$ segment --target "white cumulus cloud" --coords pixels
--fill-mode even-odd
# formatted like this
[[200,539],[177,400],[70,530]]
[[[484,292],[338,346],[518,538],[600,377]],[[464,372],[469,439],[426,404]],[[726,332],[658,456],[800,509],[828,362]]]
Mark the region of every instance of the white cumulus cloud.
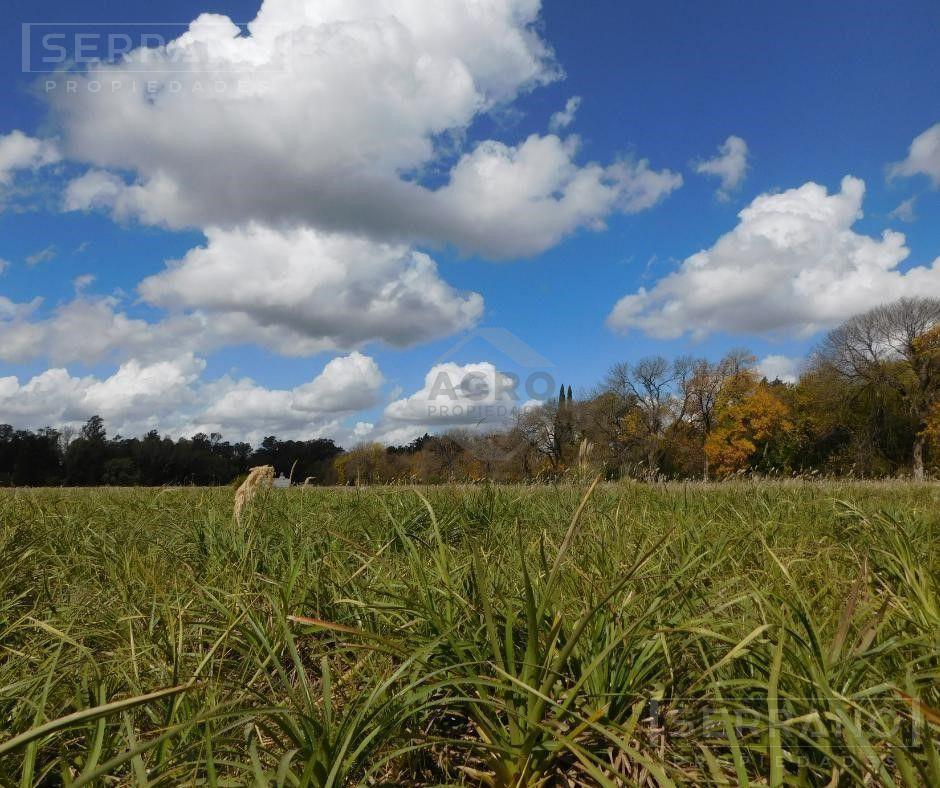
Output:
[[777,194],[762,194],[739,214],[739,224],[711,247],[686,258],[676,271],[662,278],[649,290],[643,288],[621,299],[608,317],[608,325],[619,332],[636,328],[656,337],[675,338],[689,333],[698,338],[713,332],[746,333],[787,331],[806,336],[878,304],[913,295],[940,296],[940,257],[931,265],[898,270],[909,254],[904,234],[888,230],[877,239],[852,230],[860,216],[865,187],[861,179],[844,177],[839,191],[829,195],[825,187],[811,182]]
[[138,357],[147,361],[166,357],[168,347],[175,351],[196,349],[198,337],[202,337],[209,329],[198,316],[187,316],[154,323],[131,317],[121,310],[119,302],[112,297],[94,298],[80,295],[74,299],[59,305],[46,316],[38,316],[37,311],[42,302],[41,297],[26,303],[15,303],[6,298],[7,308],[0,307],[0,360],[16,363],[44,357],[57,365],[77,361],[92,363],[107,360],[116,355],[125,358]]
[[[577,145],[550,135],[533,137],[515,146],[484,140],[458,161],[442,187],[425,185],[425,174],[447,172],[449,153],[477,117],[560,75],[550,49],[537,32],[540,0],[451,0],[433,4],[404,0],[356,0],[309,3],[296,0],[266,0],[245,36],[224,16],[202,15],[184,35],[160,49],[138,50],[126,63],[96,66],[74,80],[76,91],[55,90],[49,95],[70,156],[93,167],[68,186],[64,206],[74,211],[108,207],[116,216],[176,228],[292,223],[327,231],[351,232],[382,240],[455,245],[466,252],[501,258],[538,253],[580,227],[598,227],[612,211],[647,209],[682,182],[669,171],[653,171],[643,162],[635,166],[576,163]],[[512,217],[474,201],[497,199],[510,187]],[[93,94],[86,88],[94,82],[110,86]]]
[[233,345],[253,344],[286,356],[304,356],[326,351],[348,350],[375,340],[400,348],[447,335],[473,326],[483,313],[483,299],[478,293],[460,293],[442,279],[432,258],[401,244],[376,243],[352,235],[320,233],[307,228],[277,229],[252,224],[236,230],[208,229],[206,246],[195,248],[161,272],[141,281],[138,292],[144,301],[167,312],[162,318],[150,321],[129,316],[117,298],[85,296],[83,291],[92,281],[82,276],[76,280],[77,296],[40,317],[22,303],[0,313],[0,359],[15,362],[42,357],[61,364],[76,361],[91,363],[116,357],[150,359],[164,357],[167,347],[202,353]]
[[207,229],[207,245],[194,249],[163,272],[145,279],[138,288],[142,297],[151,304],[171,310],[194,309],[205,315],[227,319],[243,340],[274,333],[275,351],[299,356],[326,348],[349,348],[376,338],[400,347],[450,334],[473,325],[483,312],[483,299],[476,293],[461,294],[441,279],[433,259],[399,244],[376,243],[356,236],[318,232],[305,227],[282,231],[252,223],[242,229]]
[[103,379],[92,376],[74,377],[64,368],[51,368],[21,384],[16,377],[0,378],[0,410],[20,426],[34,427],[71,425],[76,426],[95,414],[104,416],[113,430],[121,431],[132,423],[144,427],[155,412],[166,416],[194,399],[191,387],[198,379],[204,368],[204,362],[187,353],[174,359],[150,364],[131,360],[120,366],[112,376]]
[[309,382],[289,390],[271,390],[248,380],[235,382],[225,381],[212,387],[210,402],[204,410],[191,418],[190,424],[199,425],[203,430],[246,436],[255,443],[266,435],[291,436],[303,435],[312,428],[316,437],[324,435],[331,429],[335,432],[329,437],[341,438],[349,432],[339,424],[339,418],[378,405],[383,376],[374,360],[358,352],[329,362],[318,376]]
[[15,377],[0,378],[0,412],[19,426],[79,426],[93,414],[102,416],[111,434],[140,435],[152,429],[177,437],[187,437],[199,432],[220,432],[230,440],[246,440],[256,445],[265,435],[276,434],[284,438],[347,437],[353,433],[342,425],[342,420],[357,411],[378,404],[383,377],[373,359],[355,352],[348,356],[332,359],[315,378],[292,389],[267,389],[248,379],[234,379],[228,376],[208,381],[203,378],[205,362],[191,354],[152,363],[129,359],[107,378],[73,376],[64,368],[52,368],[22,383]]
[[682,176],[666,170],[654,171],[647,160],[634,161],[625,159],[606,166],[598,164],[578,165],[573,161],[579,145],[579,138],[533,135],[516,147],[493,141],[481,143],[475,150],[461,158],[452,171],[449,184],[434,194],[439,220],[446,236],[462,248],[477,250],[492,258],[525,256],[540,252],[553,246],[580,227],[603,229],[605,217],[614,212],[633,214],[651,207],[682,185]]

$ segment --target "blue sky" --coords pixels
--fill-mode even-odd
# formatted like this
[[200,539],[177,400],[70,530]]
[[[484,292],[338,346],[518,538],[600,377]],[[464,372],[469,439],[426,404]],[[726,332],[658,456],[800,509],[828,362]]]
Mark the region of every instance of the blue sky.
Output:
[[[935,3],[629,3],[599,0],[588,6],[555,0],[493,0],[478,35],[493,51],[481,58],[471,28],[465,41],[449,37],[448,8],[459,14],[468,2],[441,3],[440,20],[411,19],[404,0],[308,3],[268,0],[270,15],[293,34],[327,22],[356,25],[354,39],[373,18],[394,19],[405,44],[363,57],[408,76],[432,52],[432,75],[370,89],[362,55],[333,39],[329,56],[296,60],[287,95],[270,104],[277,127],[242,132],[251,115],[230,133],[196,122],[209,99],[191,97],[147,121],[121,119],[130,103],[105,101],[80,87],[74,97],[43,89],[44,75],[22,73],[22,23],[83,23],[91,33],[119,29],[139,35],[142,23],[180,23],[157,30],[174,39],[201,13],[223,14],[240,23],[255,19],[259,2],[165,2],[155,19],[152,2],[83,3],[11,1],[0,12],[0,137],[19,130],[31,140],[56,147],[44,160],[18,139],[17,160],[0,192],[0,260],[0,378],[16,378],[0,387],[0,420],[32,426],[78,420],[95,407],[118,429],[153,427],[173,433],[205,426],[253,439],[266,430],[394,440],[417,430],[450,426],[419,418],[423,380],[443,356],[458,365],[488,361],[509,372],[516,364],[479,338],[448,355],[476,326],[505,328],[551,361],[555,379],[587,389],[614,363],[654,353],[718,356],[731,347],[748,346],[759,358],[782,356],[798,365],[825,327],[881,298],[940,290],[940,273],[930,269],[940,254],[940,146],[929,133],[940,120],[940,7]],[[434,258],[437,273],[419,283],[449,289],[430,302],[409,291],[355,336],[323,342],[323,305],[342,301],[328,290],[306,306],[272,296],[260,307],[247,291],[219,306],[239,266],[269,266],[275,279],[300,293],[318,275],[323,234],[335,234]],[[383,288],[383,275],[400,287],[407,264],[399,260],[362,279],[372,264],[369,250],[335,263],[348,273],[343,293]],[[464,160],[481,151],[519,166],[503,173],[505,182],[445,190]],[[747,145],[746,165],[723,197],[719,178],[696,172],[733,134]],[[539,193],[537,183],[501,216],[482,211],[480,194],[503,194],[557,166],[560,180]],[[238,233],[261,222],[287,235],[276,251],[257,242],[251,260],[225,257],[245,245]],[[114,338],[96,343],[104,324],[60,317],[75,300],[107,312]],[[165,265],[206,244],[205,229],[219,224],[226,235],[171,280]],[[297,389],[315,380],[339,402],[304,411]],[[701,250],[712,250],[704,271],[656,286]],[[403,341],[394,323],[426,308],[433,328],[411,331]],[[164,325],[169,316],[198,316],[211,327],[200,336]],[[591,163],[605,171],[590,188],[606,191],[595,199],[576,197],[573,179],[592,177]],[[421,186],[421,195],[391,187],[386,198],[368,185],[378,175]],[[179,161],[151,129],[181,123]],[[156,173],[170,173],[178,196],[154,207]],[[544,155],[522,173],[518,156],[527,139],[546,144]],[[346,128],[344,91],[314,82],[355,78],[360,67],[364,76],[344,90],[354,107]],[[572,96],[581,100],[568,126],[550,125]],[[156,328],[132,340],[113,315]],[[116,192],[143,183],[145,207],[116,197]],[[350,356],[349,377],[323,375],[328,362]],[[612,319],[616,303],[641,288],[651,293]],[[761,244],[788,232],[803,240],[768,252]],[[108,175],[81,192],[68,190],[89,171]],[[278,257],[293,244],[300,262],[288,272]],[[46,397],[35,397],[28,381],[47,374]],[[777,195],[747,223],[738,212]],[[268,145],[265,134],[299,140],[297,147]],[[446,113],[438,108],[462,90],[471,91]],[[847,174],[865,182],[864,195],[841,181]],[[547,240],[544,216],[565,226]],[[344,315],[349,324],[370,322],[353,307]],[[67,381],[50,382],[49,369],[68,369]],[[740,235],[716,251],[718,239],[738,228]],[[311,94],[323,102],[315,111],[301,111]],[[240,416],[217,404],[247,402]],[[271,330],[260,347],[250,326]],[[157,277],[148,295],[138,289],[146,277]],[[886,230],[905,234],[904,242],[883,239]],[[649,172],[672,184],[648,185]],[[466,316],[441,319],[464,304]],[[495,30],[514,44],[493,44]],[[362,32],[361,46],[382,46]],[[475,311],[467,293],[483,299]],[[908,148],[924,134],[918,154]]]

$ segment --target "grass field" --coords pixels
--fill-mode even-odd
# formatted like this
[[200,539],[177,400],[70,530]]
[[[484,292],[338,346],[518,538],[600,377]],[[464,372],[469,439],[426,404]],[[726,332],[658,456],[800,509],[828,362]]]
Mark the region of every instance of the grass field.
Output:
[[940,785],[940,489],[937,485],[743,482],[729,485],[463,488],[296,489],[261,493],[235,526],[231,489],[1,491],[0,496],[0,784],[465,785]]

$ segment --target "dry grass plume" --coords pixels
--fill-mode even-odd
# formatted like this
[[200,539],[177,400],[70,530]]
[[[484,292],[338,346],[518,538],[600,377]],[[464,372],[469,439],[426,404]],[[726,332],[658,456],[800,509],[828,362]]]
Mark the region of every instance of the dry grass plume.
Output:
[[235,494],[234,513],[236,522],[240,525],[242,521],[242,514],[260,490],[273,488],[274,478],[274,466],[259,466],[251,469],[245,481],[240,485]]

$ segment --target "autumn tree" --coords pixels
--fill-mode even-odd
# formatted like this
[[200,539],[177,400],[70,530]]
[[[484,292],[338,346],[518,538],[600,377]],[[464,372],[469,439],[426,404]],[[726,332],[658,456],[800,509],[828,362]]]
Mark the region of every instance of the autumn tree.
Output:
[[548,402],[539,406],[524,408],[516,414],[514,432],[527,446],[530,450],[549,460],[553,468],[560,468],[564,461],[566,435],[568,431],[564,420],[566,416],[564,409],[560,408],[553,402]]
[[910,458],[914,479],[923,479],[925,475],[925,447],[928,435],[930,414],[940,399],[940,300],[928,298],[905,298],[890,304],[883,305],[851,318],[828,335],[817,351],[816,364],[832,370],[845,378],[862,383],[867,387],[884,387],[896,393],[901,399],[915,424]]
[[660,356],[643,358],[635,364],[619,363],[610,368],[603,387],[622,401],[632,403],[621,420],[622,439],[627,442],[633,442],[640,446],[644,454],[648,473],[652,476],[659,472],[664,440],[667,429],[676,419],[682,418],[681,403],[675,396],[675,389],[689,373],[689,361],[681,358],[672,363]]
[[388,467],[387,452],[385,447],[377,443],[364,443],[355,447],[350,451],[340,455],[334,460],[334,466],[337,477],[338,483],[342,485],[355,484],[370,484],[381,483],[388,480],[384,472]]
[[623,398],[616,393],[602,387],[579,405],[582,438],[589,440],[594,446],[595,457],[603,463],[609,474],[618,476],[627,462],[629,446],[622,440],[623,420],[635,405],[635,397]]
[[940,451],[940,400],[934,404],[928,416],[927,421],[926,436],[928,443],[934,451]]
[[783,387],[778,395],[789,405],[794,429],[788,436],[788,452],[793,466],[803,471],[816,470],[835,475],[882,476],[895,474],[901,469],[910,467],[910,455],[915,429],[909,410],[896,392],[884,386],[874,386],[841,375],[830,367],[814,364],[803,373],[795,385]]
[[734,350],[717,362],[713,363],[704,358],[687,362],[683,367],[688,372],[680,377],[680,395],[683,401],[682,410],[699,439],[702,446],[703,477],[707,479],[709,475],[709,453],[703,448],[716,426],[718,402],[723,388],[727,381],[753,365],[756,360],[747,350]]
[[775,393],[772,385],[758,379],[753,371],[745,369],[725,380],[718,395],[714,410],[714,426],[705,443],[705,451],[717,476],[724,476],[752,467],[756,454],[767,449],[772,439],[792,429],[788,407]]

